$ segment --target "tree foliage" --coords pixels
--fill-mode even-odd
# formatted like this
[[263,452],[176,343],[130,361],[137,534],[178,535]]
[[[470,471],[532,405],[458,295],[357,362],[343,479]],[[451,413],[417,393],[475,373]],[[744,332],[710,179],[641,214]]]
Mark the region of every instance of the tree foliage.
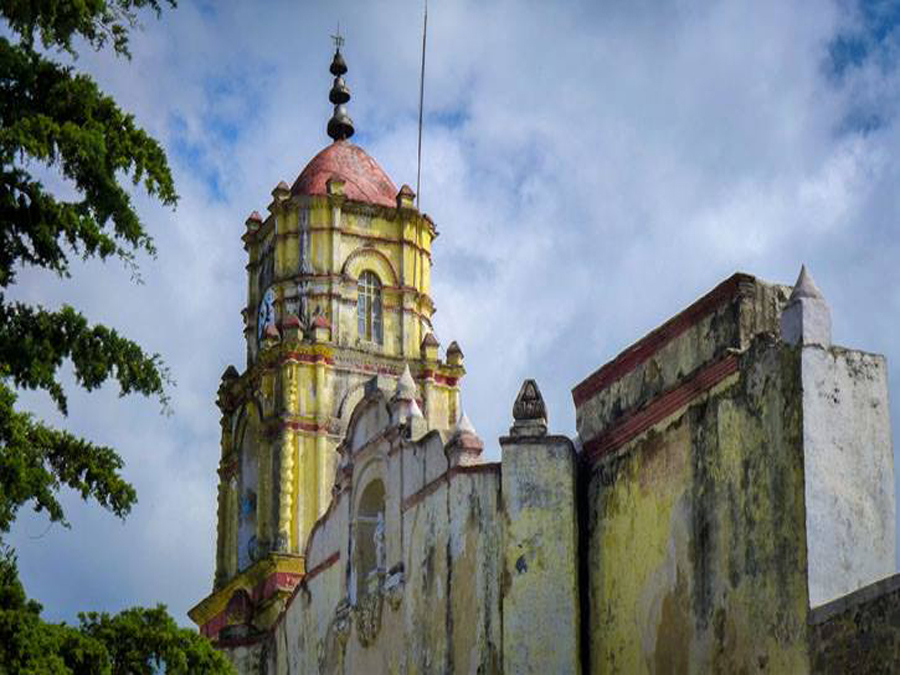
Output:
[[93,612],[79,614],[80,626],[44,622],[40,617],[41,605],[28,599],[18,578],[14,557],[7,551],[0,555],[0,675],[24,673],[64,675],[148,675],[164,672],[168,675],[192,675],[196,673],[229,673],[233,671],[225,656],[213,648],[207,640],[194,631],[178,627],[162,605],[151,609],[130,608],[114,616]]
[[[46,50],[59,49],[74,53],[73,41],[79,39],[98,49],[109,41],[117,53],[128,56],[128,30],[135,25],[137,10],[147,7],[159,12],[160,4],[152,0],[0,0],[0,12],[19,41],[0,38],[0,451],[0,534],[8,530],[18,508],[28,502],[57,522],[67,522],[56,494],[65,485],[123,517],[137,500],[134,490],[121,476],[122,461],[115,451],[55,429],[16,409],[13,387],[46,391],[63,414],[67,414],[67,401],[58,372],[65,361],[72,363],[77,384],[90,391],[111,379],[118,383],[121,395],[135,392],[159,398],[165,406],[168,374],[157,354],[146,354],[138,344],[101,325],[93,325],[73,307],[51,309],[9,301],[7,294],[22,267],[39,267],[67,278],[72,256],[119,259],[132,266],[136,252],[155,254],[154,244],[133,206],[126,181],[139,185],[166,205],[174,206],[178,198],[163,149],[85,75],[47,58]],[[58,199],[34,174],[35,167],[54,170],[74,188],[76,199]]]
[[[43,622],[40,605],[28,599],[18,577],[15,557],[2,541],[23,504],[45,512],[51,521],[68,525],[58,495],[65,486],[123,518],[137,500],[135,490],[122,476],[123,461],[116,451],[51,426],[17,407],[16,389],[46,391],[64,416],[69,411],[59,372],[64,363],[71,363],[76,384],[89,391],[115,380],[121,395],[135,393],[158,398],[165,409],[168,374],[160,358],[104,325],[94,325],[74,307],[48,308],[10,300],[9,293],[23,267],[40,268],[67,279],[72,257],[120,260],[134,272],[137,254],[155,255],[153,242],[133,206],[129,190],[139,187],[164,205],[175,207],[178,198],[163,148],[86,75],[52,59],[54,52],[76,58],[78,46],[99,49],[110,46],[116,55],[129,58],[129,32],[136,27],[140,10],[162,11],[159,0],[0,0],[0,12],[10,37],[0,37],[0,548],[0,673],[230,673],[228,661],[195,632],[179,628],[161,605],[153,609],[132,608],[115,615],[81,613],[79,627]],[[45,187],[40,177],[54,171],[76,196],[66,200]]]

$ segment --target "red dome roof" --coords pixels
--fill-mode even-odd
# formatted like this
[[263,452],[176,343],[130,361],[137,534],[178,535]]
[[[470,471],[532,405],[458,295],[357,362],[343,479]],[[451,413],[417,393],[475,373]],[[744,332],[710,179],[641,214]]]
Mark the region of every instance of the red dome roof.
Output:
[[291,194],[312,195],[327,195],[326,184],[330,178],[335,177],[345,181],[344,192],[347,199],[390,207],[396,207],[397,189],[390,179],[372,157],[359,147],[345,140],[339,140],[326,147],[313,158],[303,170],[291,188]]

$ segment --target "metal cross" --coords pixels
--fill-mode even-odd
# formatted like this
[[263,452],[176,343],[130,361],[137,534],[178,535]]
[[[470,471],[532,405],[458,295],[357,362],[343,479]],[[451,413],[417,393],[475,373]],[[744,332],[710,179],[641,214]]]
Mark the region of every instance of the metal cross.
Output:
[[338,21],[336,35],[332,35],[331,37],[337,50],[344,44],[344,37],[340,33],[340,25]]

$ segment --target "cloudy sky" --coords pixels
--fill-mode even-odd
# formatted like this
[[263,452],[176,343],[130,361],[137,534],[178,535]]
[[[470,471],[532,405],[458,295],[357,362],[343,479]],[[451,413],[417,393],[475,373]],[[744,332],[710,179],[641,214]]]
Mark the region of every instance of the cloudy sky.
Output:
[[[599,365],[736,270],[791,284],[805,261],[833,307],[835,342],[885,354],[890,360],[894,419],[900,419],[900,68],[900,8],[896,2],[634,2],[431,1],[429,17],[422,202],[441,232],[434,249],[433,289],[438,337],[445,346],[456,338],[467,356],[463,404],[494,458],[519,384],[535,376],[546,398],[553,431],[575,434],[570,388]],[[125,523],[67,493],[70,531],[23,510],[12,536],[28,592],[44,603],[49,618],[72,620],[78,611],[164,602],[178,619],[211,589],[214,559],[215,469],[219,454],[219,427],[214,398],[220,375],[228,364],[245,365],[239,310],[245,301],[243,222],[251,210],[263,211],[278,180],[293,181],[310,158],[327,143],[330,36],[340,20],[358,142],[378,160],[397,185],[414,182],[422,2],[183,2],[132,37],[133,61],[85,52],[77,62],[163,143],[182,199],[174,213],[137,194],[139,208],[158,244],[158,259],[141,259],[142,286],[118,263],[76,266],[71,282],[31,271],[21,274],[16,296],[53,307],[68,302],[162,354],[177,381],[168,418],[154,401],[118,398],[114,387],[88,396],[70,387],[70,416],[61,420],[45,395],[23,395],[26,407],[77,433],[121,449],[140,501]]]

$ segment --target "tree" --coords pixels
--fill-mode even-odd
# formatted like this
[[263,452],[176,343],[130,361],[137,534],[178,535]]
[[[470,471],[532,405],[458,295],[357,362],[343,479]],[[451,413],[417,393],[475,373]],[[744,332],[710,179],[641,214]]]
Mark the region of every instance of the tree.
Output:
[[[116,451],[51,426],[18,408],[15,389],[45,390],[65,416],[68,404],[58,373],[64,362],[71,362],[77,384],[90,391],[113,379],[123,395],[135,393],[158,398],[165,409],[168,374],[158,354],[147,355],[138,344],[103,325],[94,325],[69,305],[53,310],[7,299],[21,267],[37,267],[68,278],[71,257],[117,259],[136,270],[136,254],[155,255],[154,243],[133,207],[125,181],[142,188],[165,205],[174,207],[178,199],[164,150],[86,75],[49,58],[53,52],[76,56],[75,41],[97,50],[110,46],[117,56],[130,58],[128,38],[140,11],[162,12],[159,0],[0,0],[0,12],[13,38],[0,37],[0,538],[8,532],[19,508],[28,503],[54,521],[69,526],[57,494],[65,485],[124,519],[137,499],[134,488],[120,474],[124,463]],[[27,599],[18,578],[13,552],[4,546],[0,561],[0,672],[98,672],[155,672],[149,664],[164,662],[168,672],[221,672],[228,665],[199,635],[178,628],[163,608],[128,610],[115,617],[82,613],[80,627],[48,624],[40,620],[40,605]],[[56,171],[74,188],[78,198],[67,202],[48,191],[33,172],[33,166]]]
[[152,674],[162,672],[172,675],[192,675],[198,673],[231,673],[232,669],[223,655],[214,649],[207,639],[190,629],[179,628],[162,605],[152,609],[130,608],[112,617],[105,613],[79,613],[80,625],[76,627],[45,622],[40,619],[41,605],[27,598],[17,575],[14,559],[8,553],[0,558],[0,673],[34,673],[88,675]]

